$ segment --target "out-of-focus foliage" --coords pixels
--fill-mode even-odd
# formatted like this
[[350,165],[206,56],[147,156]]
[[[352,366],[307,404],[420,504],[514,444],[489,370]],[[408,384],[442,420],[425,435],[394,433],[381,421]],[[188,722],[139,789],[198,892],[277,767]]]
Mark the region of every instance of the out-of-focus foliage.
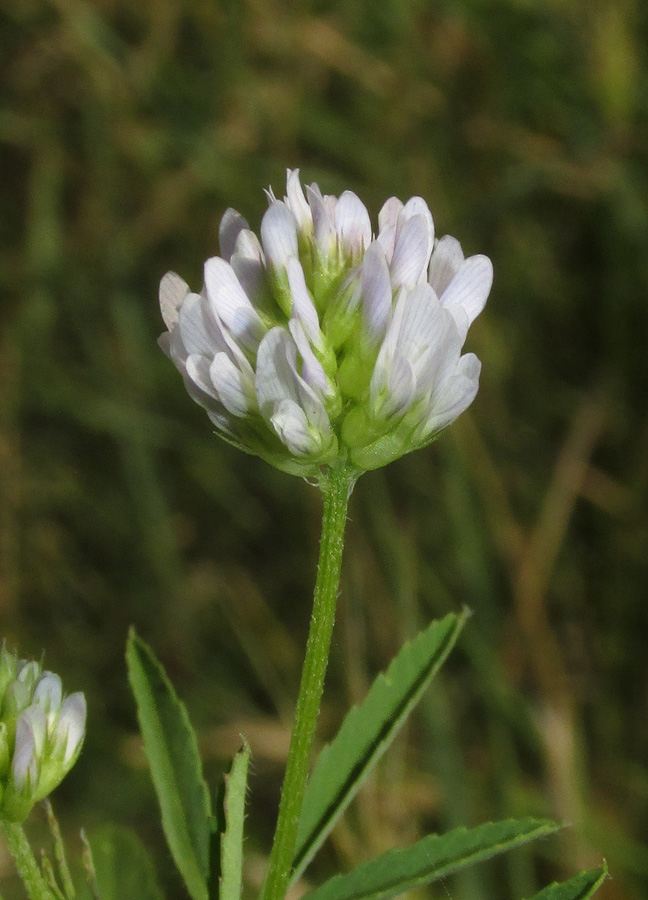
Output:
[[[646,669],[648,544],[648,368],[646,361],[648,278],[648,7],[639,0],[444,0],[297,0],[0,0],[0,176],[2,183],[0,226],[0,612],[3,635],[25,655],[39,654],[89,699],[89,734],[82,759],[53,800],[68,831],[112,820],[134,826],[151,846],[161,839],[122,661],[127,628],[132,621],[161,656],[200,730],[213,784],[244,731],[253,749],[248,878],[258,884],[269,841],[309,612],[320,507],[316,490],[220,443],[156,346],[158,278],[172,268],[199,289],[202,261],[216,252],[219,216],[231,204],[258,225],[268,183],[280,192],[287,165],[334,193],[352,187],[376,214],[386,196],[421,194],[429,201],[439,228],[494,259],[497,280],[487,309],[471,332],[470,346],[483,360],[482,387],[472,411],[430,448],[360,480],[353,499],[342,601],[321,732],[326,736],[409,634],[433,617],[468,604],[476,614],[413,727],[336,833],[319,873],[343,867],[431,830],[518,814],[565,817],[573,826],[533,857],[520,852],[500,868],[475,871],[449,886],[452,898],[490,900],[530,896],[542,884],[607,858],[613,877],[598,894],[605,900],[638,900],[648,893],[648,682]],[[3,859],[3,897],[21,896]]]

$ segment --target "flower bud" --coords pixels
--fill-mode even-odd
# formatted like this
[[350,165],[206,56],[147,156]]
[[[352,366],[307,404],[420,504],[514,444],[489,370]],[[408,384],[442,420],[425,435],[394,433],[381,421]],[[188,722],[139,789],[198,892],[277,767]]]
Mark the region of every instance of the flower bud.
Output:
[[58,675],[42,670],[42,666],[35,662],[19,661],[3,647],[0,651],[0,819],[16,822],[23,822],[35,803],[45,798],[62,780],[78,758],[85,734],[86,705],[84,695],[78,692],[64,699],[62,684]]
[[178,369],[192,398],[204,408],[224,439],[290,473],[316,477],[324,466],[342,462],[359,472],[378,467],[429,443],[470,405],[478,389],[480,363],[473,353],[461,354],[470,325],[484,307],[492,284],[492,264],[481,254],[465,259],[459,242],[449,236],[435,238],[433,217],[422,197],[387,200],[378,217],[378,234],[373,234],[368,212],[356,194],[346,190],[339,198],[322,194],[316,183],[302,189],[297,170],[288,170],[286,196],[280,201],[271,190],[258,241],[243,218],[233,210],[225,212],[219,232],[222,256],[207,260],[201,294],[192,293],[179,276],[169,272],[160,284],[160,302],[167,329],[159,343]]

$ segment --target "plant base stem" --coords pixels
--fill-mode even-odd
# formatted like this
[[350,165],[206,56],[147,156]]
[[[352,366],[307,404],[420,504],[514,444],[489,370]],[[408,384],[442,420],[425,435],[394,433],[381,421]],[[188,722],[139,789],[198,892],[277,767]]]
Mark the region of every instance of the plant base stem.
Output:
[[6,838],[8,848],[14,860],[19,874],[30,900],[55,900],[54,895],[47,885],[37,863],[22,826],[15,823],[2,821],[1,825]]
[[330,469],[321,484],[324,498],[322,530],[312,615],[294,721],[275,834],[262,900],[283,900],[289,884],[300,816],[321,700],[333,629],[340,576],[348,501],[356,476],[346,467],[341,466]]

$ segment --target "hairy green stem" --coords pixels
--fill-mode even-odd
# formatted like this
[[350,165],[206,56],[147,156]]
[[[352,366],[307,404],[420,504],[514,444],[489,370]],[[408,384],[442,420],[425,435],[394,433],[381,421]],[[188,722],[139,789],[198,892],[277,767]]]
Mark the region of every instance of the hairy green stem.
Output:
[[20,877],[24,885],[30,900],[56,900],[46,882],[37,863],[22,826],[12,822],[2,821],[2,828],[5,834],[8,848],[13,858]]
[[344,466],[330,468],[321,483],[324,498],[322,529],[312,615],[280,803],[277,823],[262,900],[283,900],[289,885],[301,811],[320,706],[332,635],[339,586],[348,500],[356,477],[354,473]]

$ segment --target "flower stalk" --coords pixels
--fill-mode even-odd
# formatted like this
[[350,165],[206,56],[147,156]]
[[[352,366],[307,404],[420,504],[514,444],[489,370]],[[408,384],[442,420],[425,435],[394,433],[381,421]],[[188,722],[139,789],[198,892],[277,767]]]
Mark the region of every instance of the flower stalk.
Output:
[[283,900],[290,881],[299,822],[319,712],[333,629],[340,577],[348,502],[357,474],[345,464],[329,467],[320,484],[323,494],[323,519],[313,609],[293,727],[276,828],[262,900]]
[[30,900],[57,900],[48,886],[39,868],[22,826],[13,822],[2,820],[2,826],[6,839],[8,848],[12,856],[21,879]]

